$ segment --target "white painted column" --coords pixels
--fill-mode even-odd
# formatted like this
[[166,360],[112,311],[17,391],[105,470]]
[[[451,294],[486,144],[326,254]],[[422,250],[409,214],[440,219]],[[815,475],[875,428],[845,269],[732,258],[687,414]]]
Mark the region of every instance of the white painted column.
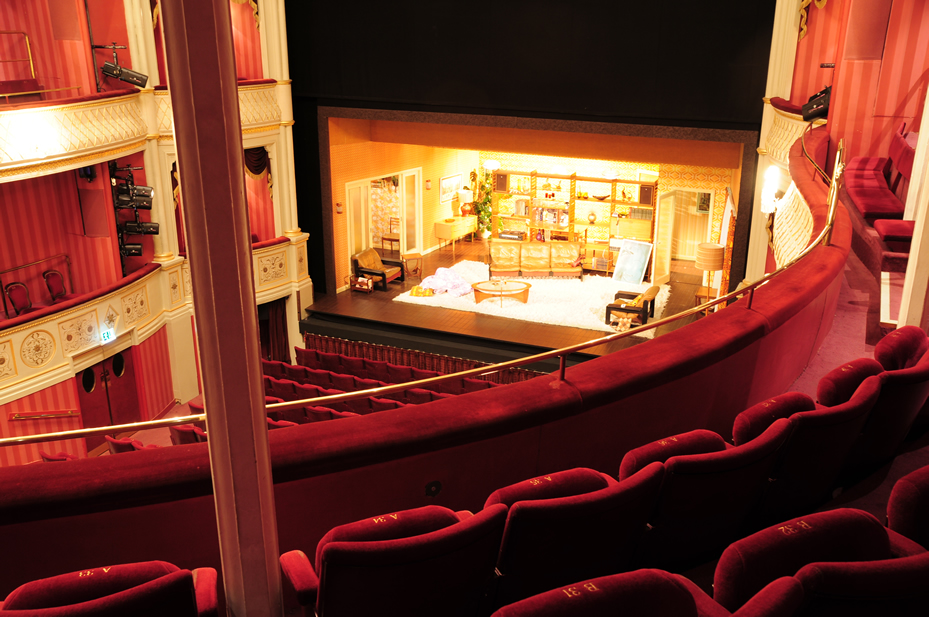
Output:
[[[927,219],[927,207],[929,207],[929,183],[926,178],[929,173],[929,142],[926,130],[922,130],[916,148],[911,181],[907,197],[905,219],[915,220],[915,226],[904,283],[898,325],[916,325],[926,329],[929,325],[929,316],[926,309],[929,291],[929,219]],[[922,122],[929,120],[929,98],[926,99],[923,112]]]
[[764,274],[767,252],[767,233],[766,228],[767,216],[760,212],[761,195],[764,173],[770,164],[766,155],[765,145],[769,131],[773,123],[774,110],[766,100],[775,97],[789,99],[795,62],[798,29],[800,17],[796,0],[777,0],[766,86],[764,107],[760,137],[759,158],[756,174],[745,279],[751,282],[760,279]]
[[159,74],[152,22],[151,10],[148,0],[123,0],[127,30],[129,38],[127,42],[132,58],[131,68],[135,71],[145,74],[149,77],[148,87],[159,83]]

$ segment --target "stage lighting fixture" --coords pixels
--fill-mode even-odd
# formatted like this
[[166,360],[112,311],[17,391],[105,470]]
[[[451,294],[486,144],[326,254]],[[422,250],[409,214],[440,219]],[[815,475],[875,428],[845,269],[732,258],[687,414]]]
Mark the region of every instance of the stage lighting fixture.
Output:
[[123,223],[123,233],[131,235],[159,235],[159,224],[151,222],[143,222],[127,221]]
[[132,186],[125,184],[121,184],[117,186],[117,196],[116,207],[122,209],[127,209],[132,208],[146,210],[151,210],[154,191],[153,187],[143,186]]
[[143,253],[142,244],[134,243],[130,243],[128,244],[123,244],[120,249],[121,254],[124,256],[142,256]]
[[109,77],[116,78],[127,83],[143,88],[147,85],[148,76],[132,70],[120,66],[111,62],[104,62],[102,69],[103,74]]

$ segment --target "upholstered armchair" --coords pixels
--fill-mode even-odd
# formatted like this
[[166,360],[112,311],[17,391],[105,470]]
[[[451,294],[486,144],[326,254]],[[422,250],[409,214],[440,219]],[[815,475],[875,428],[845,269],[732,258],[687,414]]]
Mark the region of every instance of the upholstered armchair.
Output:
[[387,291],[387,284],[397,279],[405,282],[405,277],[402,260],[382,259],[373,248],[368,248],[352,257],[356,277],[364,276],[373,280],[376,287],[380,287],[383,291]]

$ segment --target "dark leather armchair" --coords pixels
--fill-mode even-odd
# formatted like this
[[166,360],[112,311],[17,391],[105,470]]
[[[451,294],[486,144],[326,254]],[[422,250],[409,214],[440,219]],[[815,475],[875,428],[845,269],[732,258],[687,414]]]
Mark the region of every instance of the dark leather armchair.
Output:
[[387,283],[397,279],[405,282],[405,277],[402,260],[383,259],[373,248],[368,248],[352,257],[355,276],[359,277],[363,276],[372,279],[376,287],[380,287],[383,291],[387,291]]

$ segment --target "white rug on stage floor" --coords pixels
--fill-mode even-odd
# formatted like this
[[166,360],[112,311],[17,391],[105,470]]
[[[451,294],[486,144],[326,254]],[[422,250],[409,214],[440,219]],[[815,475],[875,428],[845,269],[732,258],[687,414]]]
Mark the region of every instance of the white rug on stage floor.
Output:
[[[475,304],[473,291],[458,297],[445,293],[424,297],[414,297],[407,292],[395,297],[394,301],[466,311],[533,322],[595,330],[611,333],[617,331],[604,323],[606,305],[614,302],[614,294],[619,290],[639,293],[645,291],[650,285],[632,285],[601,276],[585,275],[582,279],[533,278],[520,279],[531,284],[527,304],[512,298],[491,298]],[[450,268],[469,283],[489,280],[489,265],[472,261],[461,261]],[[654,319],[660,318],[670,293],[669,285],[662,285],[656,299]],[[654,329],[643,332],[639,336],[651,338],[654,334]]]

